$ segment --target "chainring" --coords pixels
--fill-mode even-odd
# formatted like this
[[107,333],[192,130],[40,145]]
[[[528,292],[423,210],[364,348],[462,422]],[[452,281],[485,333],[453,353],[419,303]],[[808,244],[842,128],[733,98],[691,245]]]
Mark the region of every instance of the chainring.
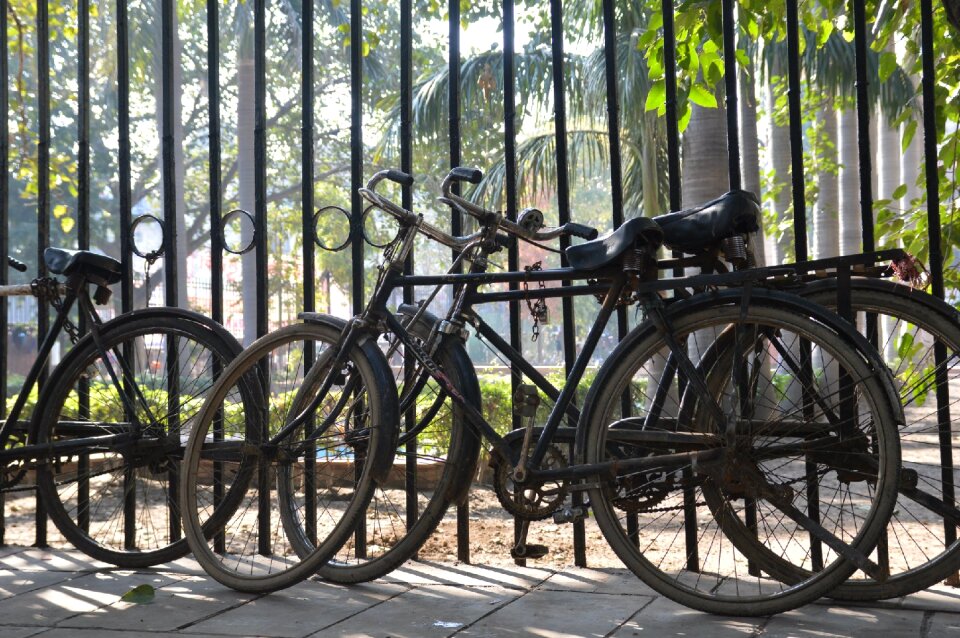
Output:
[[[494,468],[494,490],[499,501],[506,510],[518,518],[531,521],[546,519],[561,506],[567,498],[569,484],[567,480],[533,481],[518,487],[512,476],[514,467],[494,456],[491,461]],[[559,469],[568,466],[567,460],[560,449],[551,444],[539,469]]]
[[[651,510],[661,504],[664,500],[679,485],[680,479],[675,470],[646,470],[618,476],[606,485],[608,497],[616,508],[629,513],[640,513]],[[608,456],[616,458],[634,458],[646,456],[653,456],[663,453],[652,450],[645,450],[636,446],[614,445],[608,444]]]

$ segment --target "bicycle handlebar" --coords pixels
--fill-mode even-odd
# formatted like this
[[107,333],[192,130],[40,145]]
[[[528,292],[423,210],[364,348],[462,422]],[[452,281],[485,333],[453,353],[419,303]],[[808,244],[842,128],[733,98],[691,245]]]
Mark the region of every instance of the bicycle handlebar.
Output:
[[511,235],[534,241],[548,241],[564,235],[577,236],[588,240],[597,238],[598,230],[582,224],[571,222],[552,228],[528,228],[503,217],[501,213],[485,209],[450,191],[454,183],[462,181],[477,183],[482,179],[482,173],[479,169],[456,167],[450,171],[443,181],[441,187],[443,196],[438,200],[454,208],[470,214],[485,225],[494,224]]
[[[456,167],[450,171],[441,184],[443,196],[437,199],[457,210],[468,213],[480,221],[485,228],[492,226],[504,231],[506,235],[498,233],[494,239],[501,247],[509,247],[515,236],[534,241],[548,241],[564,235],[577,236],[588,240],[596,238],[599,232],[595,229],[579,223],[569,222],[559,227],[543,229],[538,224],[536,228],[529,228],[507,219],[499,212],[487,210],[451,192],[453,184],[459,182],[479,183],[483,174],[479,169]],[[423,220],[422,216],[406,210],[375,191],[376,186],[385,179],[407,187],[414,183],[414,177],[395,168],[378,172],[371,177],[365,188],[359,189],[361,196],[372,204],[390,214],[403,224],[416,226],[421,233],[453,249],[460,250],[484,237],[483,230],[464,236],[454,236]]]
[[8,256],[7,259],[9,266],[16,270],[20,272],[26,272],[28,268],[26,264],[12,257]]

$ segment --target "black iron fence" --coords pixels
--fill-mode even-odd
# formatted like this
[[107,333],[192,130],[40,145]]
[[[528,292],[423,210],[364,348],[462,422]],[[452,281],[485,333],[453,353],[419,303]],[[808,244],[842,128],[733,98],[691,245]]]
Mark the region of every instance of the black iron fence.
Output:
[[[370,92],[365,90],[365,73],[373,73],[371,19],[362,0],[348,4],[254,0],[249,6],[249,45],[224,39],[222,12],[235,9],[217,0],[205,2],[205,28],[198,28],[199,12],[186,16],[175,0],[25,3],[0,0],[0,73],[5,80],[0,99],[9,134],[0,137],[0,264],[14,245],[35,251],[36,274],[43,274],[42,250],[54,241],[65,241],[78,248],[116,246],[127,276],[119,295],[119,311],[128,311],[150,297],[135,298],[134,273],[153,264],[135,258],[133,220],[150,211],[164,224],[160,266],[152,271],[162,282],[166,305],[186,304],[178,270],[186,267],[183,200],[177,180],[205,181],[208,196],[201,217],[210,279],[208,309],[214,320],[225,321],[225,293],[241,277],[256,284],[243,319],[247,336],[264,334],[271,324],[270,240],[289,231],[275,222],[270,203],[271,152],[270,123],[280,117],[271,86],[276,78],[267,29],[280,11],[295,14],[290,23],[299,29],[289,43],[299,78],[299,178],[298,277],[303,289],[291,294],[302,311],[318,310],[318,298],[331,299],[331,268],[317,263],[315,210],[328,204],[343,204],[349,211],[349,277],[340,277],[335,285],[349,293],[353,311],[361,310],[365,280],[362,204],[357,191],[372,169],[368,126]],[[677,33],[676,16],[704,8],[668,0],[623,7],[614,0],[599,0],[593,5],[600,28],[605,87],[607,190],[605,223],[614,228],[626,218],[623,131],[640,123],[622,120],[624,90],[620,56],[636,54],[620,46],[625,12],[644,10],[661,47],[662,117],[656,127],[664,134],[666,199],[670,209],[682,208],[681,132],[690,98],[690,79],[678,82],[689,69],[688,24]],[[389,49],[396,71],[396,160],[401,170],[417,174],[418,107],[422,86],[415,75],[417,44],[413,18],[426,12],[446,20],[446,151],[449,167],[466,162],[463,125],[464,61],[461,50],[462,9],[476,13],[458,0],[439,7],[412,0],[401,0],[396,11],[397,31],[380,32],[375,38],[396,40]],[[937,86],[935,22],[940,6],[923,0],[911,9],[919,22],[921,74],[922,125],[928,261],[934,295],[944,297],[938,133],[937,107],[944,99]],[[804,155],[809,146],[801,98],[811,74],[803,59],[809,53],[798,0],[786,0],[781,7],[786,49],[786,94],[789,134],[793,251],[797,260],[808,259],[808,180]],[[854,0],[846,5],[844,30],[853,37],[855,76],[840,80],[855,87],[862,250],[876,248],[870,85],[878,74],[869,61],[876,16],[891,9],[886,3]],[[502,89],[502,203],[507,215],[516,220],[521,193],[519,158],[518,67],[531,63],[529,54],[518,61],[518,7],[530,8],[514,0],[486,4],[502,38],[494,47],[501,73],[493,82]],[[555,180],[549,186],[560,224],[573,218],[571,177],[578,169],[571,160],[567,52],[563,1],[551,0],[538,27],[550,52],[542,72],[550,74]],[[740,101],[757,97],[741,95],[738,38],[748,31],[749,3],[719,0],[705,10],[720,19],[723,105],[726,117],[726,169],[730,189],[742,187]],[[231,148],[233,162],[225,176],[223,103],[239,107],[240,89],[223,94],[239,62],[238,45],[252,48],[253,86],[252,148]],[[152,198],[142,194],[144,167],[133,158],[133,149],[145,136],[137,116],[143,91],[132,88],[146,69],[158,69],[159,187]],[[202,40],[189,64],[207,67],[190,94],[207,131],[188,144],[206,144],[206,162],[177,167],[178,151],[187,142],[178,130],[182,123],[181,47],[186,36]],[[252,250],[243,269],[225,244],[224,209],[238,198],[231,179],[242,161],[252,161]],[[342,129],[337,135],[349,145],[347,193],[333,203],[317,192],[319,127]],[[53,113],[52,78],[60,84],[58,100],[73,104],[71,151],[74,161],[73,229],[50,226],[64,214],[51,189],[58,188],[60,171],[50,149],[68,134],[60,107]],[[317,94],[317,51],[339,48],[349,74],[343,95],[350,109],[330,109],[330,93]],[[108,231],[101,211],[91,209],[100,189],[90,175],[94,141],[114,153]],[[92,76],[109,76],[116,122],[108,127],[108,145],[91,139],[91,119],[104,117],[102,102],[92,103]],[[571,367],[577,350],[573,300],[564,297],[559,337],[566,369]],[[69,31],[75,47],[74,76],[63,91],[62,54],[50,50]],[[143,67],[143,15],[153,10],[159,46],[151,49],[157,59]],[[23,221],[10,218],[13,203],[35,209],[35,238],[22,239]],[[459,512],[459,557],[469,560],[469,519],[464,506]],[[509,307],[509,342],[522,349],[520,305]],[[577,564],[586,564],[583,527],[574,529]],[[34,187],[25,193],[10,175],[26,168]],[[38,508],[35,542],[46,543],[44,512]],[[7,300],[0,298],[0,335],[9,332]],[[318,12],[336,16],[333,37],[326,22],[318,34]],[[419,203],[412,188],[404,188],[401,201],[408,210]],[[92,34],[90,18],[107,13],[111,17]],[[508,256],[508,268],[520,269],[520,257],[515,246]],[[628,316],[620,310],[617,335],[627,334]],[[0,378],[7,379],[8,352],[0,356]],[[37,316],[37,331],[47,329],[47,312]],[[684,68],[678,68],[678,34],[682,42]],[[0,383],[0,407],[7,403],[7,386]],[[450,230],[459,234],[462,220],[453,217]],[[91,237],[91,220],[96,218],[99,238]],[[188,35],[180,28],[188,19],[194,21]],[[0,268],[0,285],[12,275]]]

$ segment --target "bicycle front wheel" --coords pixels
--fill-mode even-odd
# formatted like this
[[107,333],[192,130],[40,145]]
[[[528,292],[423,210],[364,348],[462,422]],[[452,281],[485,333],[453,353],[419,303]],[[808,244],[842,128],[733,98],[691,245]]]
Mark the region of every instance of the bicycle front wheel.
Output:
[[[313,574],[350,537],[391,457],[397,417],[396,388],[388,365],[373,341],[368,338],[338,359],[340,332],[326,325],[305,323],[286,326],[259,339],[229,366],[205,403],[187,445],[181,494],[185,530],[192,551],[206,572],[221,583],[240,591],[265,592],[287,587]],[[250,410],[239,400],[246,384],[260,388],[264,401]],[[310,552],[301,552],[288,534],[300,530],[311,542]]]
[[[696,365],[718,340],[732,346],[722,350],[731,363],[698,370],[706,396],[678,371],[677,360],[655,331],[641,326],[619,346],[592,386],[584,442],[585,461],[595,463],[672,455],[675,462],[639,471],[623,471],[591,492],[590,501],[605,537],[625,564],[654,589],[680,603],[706,612],[731,615],[766,615],[791,609],[828,593],[857,568],[849,559],[864,559],[877,543],[895,501],[899,453],[896,434],[897,411],[882,380],[861,355],[829,327],[769,301],[753,300],[745,310],[733,305],[686,306],[679,304],[670,314],[675,335]],[[783,583],[783,563],[798,566]]]
[[[402,424],[392,470],[376,488],[356,532],[318,572],[319,577],[335,582],[353,583],[371,580],[385,575],[416,554],[437,528],[452,502],[465,498],[475,472],[480,446],[480,438],[467,423],[461,407],[441,390],[438,385],[419,364],[406,371],[401,348],[391,362],[399,385]],[[443,339],[432,356],[464,400],[479,410],[480,404],[479,385],[470,360],[461,342],[452,337]],[[411,336],[424,346],[437,319],[428,313],[424,318],[408,327]],[[313,548],[304,534],[302,524],[288,534],[292,540],[299,539],[304,552]]]
[[[87,337],[60,363],[45,388],[31,437],[33,443],[60,445],[79,444],[40,461],[37,468],[38,493],[59,531],[79,550],[96,559],[126,568],[145,567],[182,557],[189,550],[181,532],[177,490],[183,446],[205,398],[219,374],[240,350],[239,344],[215,331],[202,316],[195,320],[184,314],[166,315],[154,310],[149,316],[125,317],[104,325],[100,339],[106,355]],[[245,392],[237,401],[248,402],[251,396]]]

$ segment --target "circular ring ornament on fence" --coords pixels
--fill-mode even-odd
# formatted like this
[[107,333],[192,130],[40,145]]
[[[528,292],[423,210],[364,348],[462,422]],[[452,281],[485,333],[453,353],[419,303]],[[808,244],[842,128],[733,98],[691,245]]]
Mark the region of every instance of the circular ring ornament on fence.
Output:
[[396,238],[398,228],[394,217],[377,206],[370,205],[363,211],[361,219],[363,237],[365,242],[376,249],[384,249],[391,245]]
[[165,226],[162,220],[151,214],[145,214],[137,217],[132,223],[129,230],[132,252],[136,255],[151,263],[163,255],[165,248]]
[[[224,251],[236,255],[243,255],[254,248],[257,237],[257,229],[252,215],[244,209],[233,209],[223,216],[221,223],[221,237]],[[246,242],[245,237],[250,237]]]
[[350,214],[344,208],[334,205],[330,205],[319,208],[314,216],[313,224],[314,238],[315,243],[322,249],[331,252],[337,252],[345,248],[350,242],[351,235],[350,231],[351,225]]

